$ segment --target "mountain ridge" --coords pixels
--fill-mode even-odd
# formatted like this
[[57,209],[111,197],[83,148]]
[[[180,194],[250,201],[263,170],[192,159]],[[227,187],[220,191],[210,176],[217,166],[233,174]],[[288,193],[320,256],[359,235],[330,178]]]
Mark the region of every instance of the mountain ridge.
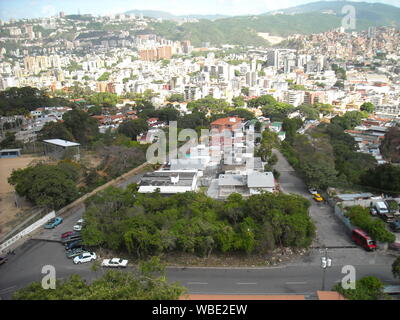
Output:
[[126,11],[125,14],[133,14],[138,15],[142,14],[147,17],[159,19],[159,18],[169,20],[181,20],[186,18],[187,19],[204,19],[213,21],[219,19],[227,18],[231,17],[227,15],[215,14],[203,15],[197,14],[179,15],[175,15],[165,11],[153,10],[144,10],[134,9],[132,10]]

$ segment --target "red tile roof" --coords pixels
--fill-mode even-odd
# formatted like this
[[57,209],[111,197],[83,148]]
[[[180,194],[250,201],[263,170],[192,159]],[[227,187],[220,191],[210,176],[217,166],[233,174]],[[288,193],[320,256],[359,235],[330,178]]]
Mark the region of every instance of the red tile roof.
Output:
[[[226,118],[222,118],[218,119],[211,123],[211,125],[229,125],[241,123],[241,121],[244,119],[237,117],[228,117]],[[236,121],[231,121],[231,119],[233,119]]]

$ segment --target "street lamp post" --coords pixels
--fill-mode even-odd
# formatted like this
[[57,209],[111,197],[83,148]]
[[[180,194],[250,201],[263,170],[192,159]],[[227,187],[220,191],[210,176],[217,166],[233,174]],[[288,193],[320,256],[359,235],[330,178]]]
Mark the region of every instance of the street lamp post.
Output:
[[321,257],[321,267],[323,270],[322,290],[323,291],[325,291],[325,281],[326,269],[332,267],[332,259],[328,257],[328,251],[329,250],[325,249],[325,255]]

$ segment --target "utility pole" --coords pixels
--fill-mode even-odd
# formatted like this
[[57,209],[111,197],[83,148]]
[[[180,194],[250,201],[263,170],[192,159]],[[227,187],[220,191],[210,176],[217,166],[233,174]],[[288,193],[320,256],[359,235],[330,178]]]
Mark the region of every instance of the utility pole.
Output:
[[325,255],[321,257],[321,267],[323,270],[322,288],[322,291],[325,291],[325,283],[326,269],[332,267],[332,259],[328,257],[328,250],[329,249],[325,248]]

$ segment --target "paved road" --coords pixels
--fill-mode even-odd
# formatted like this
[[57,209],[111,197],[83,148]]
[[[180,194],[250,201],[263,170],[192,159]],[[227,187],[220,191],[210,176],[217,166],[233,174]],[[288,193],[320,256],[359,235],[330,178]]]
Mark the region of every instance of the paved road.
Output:
[[[317,249],[313,249],[307,254],[279,267],[265,268],[168,268],[167,275],[170,281],[177,281],[188,288],[190,293],[241,294],[303,294],[310,298],[315,298],[315,291],[321,289],[322,277],[320,265],[321,252]],[[75,265],[67,258],[61,244],[50,240],[58,240],[60,233],[70,230],[74,223],[81,217],[84,210],[83,205],[65,219],[64,223],[55,230],[41,232],[42,238],[51,241],[35,240],[30,240],[15,250],[16,254],[9,257],[9,261],[4,265],[0,266],[0,298],[9,299],[14,291],[42,278],[41,270],[44,265],[52,265],[56,268],[57,278],[66,278],[73,274],[79,274],[87,280],[91,280],[102,274],[91,271],[91,264]],[[395,257],[389,253],[368,253],[359,248],[354,247],[340,223],[334,219],[332,209],[326,206],[313,203],[310,212],[313,219],[316,223],[319,235],[317,245],[325,245],[329,247],[341,247],[350,245],[351,248],[333,248],[328,251],[333,260],[333,267],[326,272],[326,288],[329,289],[343,277],[341,270],[343,265],[355,265],[358,278],[368,275],[375,275],[387,283],[395,283],[390,270]],[[281,173],[282,189],[286,192],[299,194],[311,198],[302,182],[278,152],[279,161],[276,167]],[[131,177],[128,182],[123,183],[123,187],[130,183],[138,182],[141,176]]]
[[273,153],[277,155],[278,159],[278,163],[274,166],[281,174],[280,179],[281,188],[283,192],[297,194],[307,198],[313,203],[310,209],[310,215],[316,226],[317,230],[317,236],[314,242],[315,246],[339,247],[348,246],[354,246],[354,245],[340,220],[334,215],[333,208],[326,204],[316,203],[308,192],[307,186],[304,183],[296,174],[296,173],[281,153],[277,150],[273,150]]
[[[167,268],[167,276],[170,282],[177,281],[188,288],[189,293],[240,294],[302,294],[315,299],[315,291],[321,289],[322,279],[322,272],[319,266],[319,252],[315,252],[292,263],[278,267],[264,268]],[[91,270],[91,264],[75,265],[65,255],[65,251],[60,243],[30,240],[16,250],[16,254],[10,257],[8,262],[0,267],[0,299],[10,299],[14,291],[23,287],[34,281],[41,281],[42,277],[41,270],[44,265],[51,265],[55,267],[57,278],[66,279],[72,274],[78,274],[90,281],[101,275],[102,271],[96,273]],[[370,259],[361,265],[355,264],[357,278],[373,274],[388,283],[395,283],[391,273],[391,263],[395,257],[388,256],[380,257],[373,253],[367,253]],[[337,259],[341,254],[337,252],[329,253],[334,259],[334,266],[326,272],[326,289],[330,289],[336,283],[342,279],[341,271],[344,260]]]
[[[85,210],[85,206],[83,203],[82,205],[71,210],[71,211],[64,219],[63,223],[58,227],[54,229],[50,230],[46,230],[44,229],[39,233],[32,238],[38,240],[38,239],[42,240],[59,241],[60,239],[60,234],[68,231],[73,230],[73,227],[79,219],[81,219]],[[134,183],[138,183],[144,174],[139,174],[129,178],[123,182],[122,182],[117,186],[125,189],[128,185]]]

